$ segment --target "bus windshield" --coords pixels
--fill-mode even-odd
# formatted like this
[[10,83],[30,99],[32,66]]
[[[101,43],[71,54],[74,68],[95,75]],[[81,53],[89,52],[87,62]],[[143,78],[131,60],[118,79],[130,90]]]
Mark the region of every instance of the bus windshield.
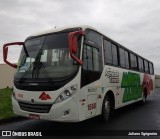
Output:
[[70,76],[75,73],[78,69],[78,63],[77,65],[70,56],[68,44],[68,33],[54,33],[56,34],[51,34],[38,37],[26,40],[25,43],[25,47],[28,54],[26,57],[26,53],[23,47],[22,49],[18,63],[18,67],[15,75],[15,79],[19,80],[20,79],[32,79],[32,81],[38,79],[45,79],[49,78],[55,80],[62,80]]

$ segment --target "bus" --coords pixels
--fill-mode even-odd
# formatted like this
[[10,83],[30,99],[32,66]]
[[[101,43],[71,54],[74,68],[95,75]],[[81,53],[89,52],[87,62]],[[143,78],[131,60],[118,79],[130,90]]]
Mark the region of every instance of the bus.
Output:
[[[58,28],[34,34],[26,38],[24,42],[16,42],[4,44],[3,49],[3,54],[4,62],[17,69],[14,76],[14,81],[12,97],[13,112],[18,115],[35,119],[41,119],[62,122],[78,122],[100,115],[104,121],[108,121],[113,113],[115,109],[140,101],[144,104],[149,95],[153,94],[155,86],[154,66],[152,62],[133,52],[105,35],[92,27],[86,26],[79,26],[75,27],[70,27]],[[22,48],[17,65],[7,60],[8,50],[8,46],[21,46]]]

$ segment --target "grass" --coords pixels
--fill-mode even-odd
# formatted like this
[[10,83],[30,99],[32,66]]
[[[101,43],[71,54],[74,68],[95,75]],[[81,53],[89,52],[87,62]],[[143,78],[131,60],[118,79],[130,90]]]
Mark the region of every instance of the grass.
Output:
[[0,120],[3,119],[4,119],[16,116],[13,112],[12,107],[11,99],[12,89],[10,88],[6,88],[4,89],[0,89]]

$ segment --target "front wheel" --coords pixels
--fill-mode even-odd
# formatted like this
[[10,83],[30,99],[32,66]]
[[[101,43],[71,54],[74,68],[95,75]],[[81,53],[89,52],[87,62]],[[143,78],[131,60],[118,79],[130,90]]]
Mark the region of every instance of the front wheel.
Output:
[[103,121],[107,122],[109,120],[111,113],[111,102],[108,95],[106,95],[103,102],[102,111],[102,115]]

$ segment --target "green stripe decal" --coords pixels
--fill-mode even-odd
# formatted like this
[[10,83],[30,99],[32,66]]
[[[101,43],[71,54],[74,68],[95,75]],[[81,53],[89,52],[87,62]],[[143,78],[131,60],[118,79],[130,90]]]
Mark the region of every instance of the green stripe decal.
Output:
[[140,74],[130,72],[126,73],[128,72],[123,72],[123,75],[121,84],[121,88],[124,88],[124,93],[122,101],[123,103],[133,100],[137,100],[137,99],[142,97],[142,86],[140,82]]

